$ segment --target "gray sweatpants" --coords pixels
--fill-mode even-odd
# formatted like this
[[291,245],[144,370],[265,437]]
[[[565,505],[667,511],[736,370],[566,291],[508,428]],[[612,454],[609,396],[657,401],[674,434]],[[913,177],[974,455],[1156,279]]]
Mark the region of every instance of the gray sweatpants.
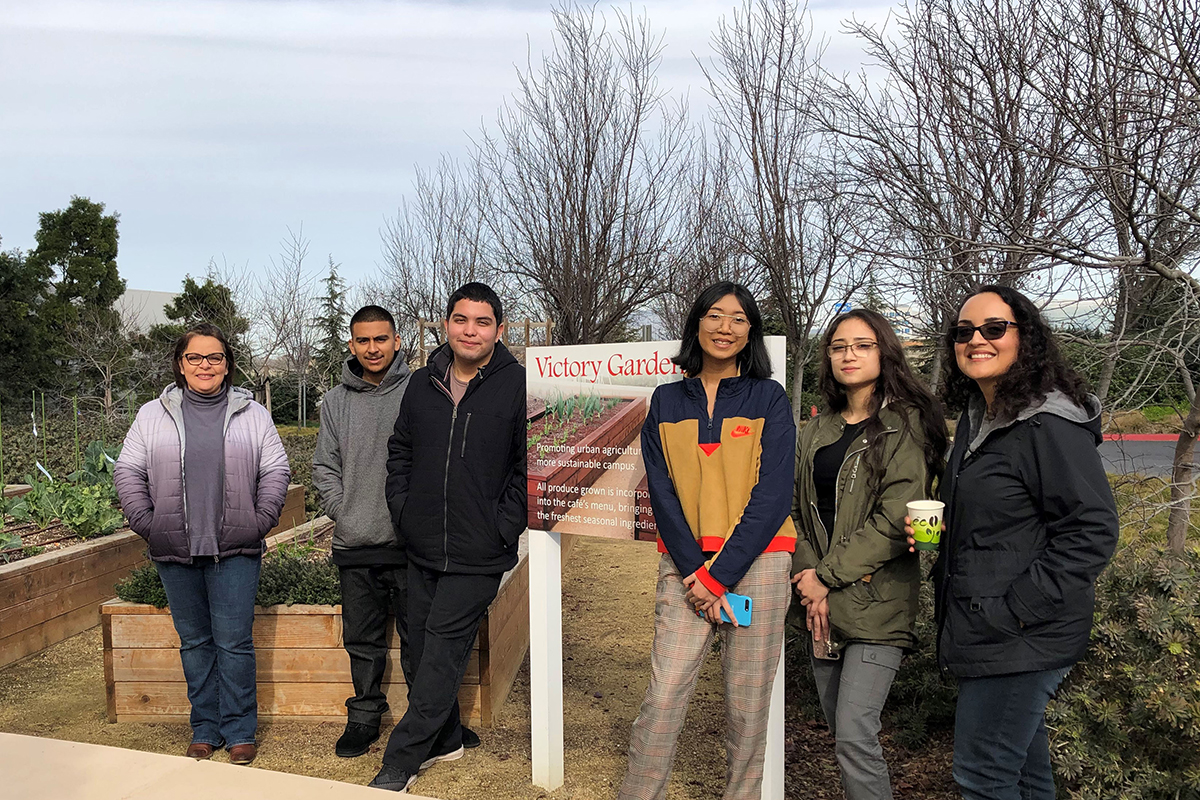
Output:
[[893,797],[888,770],[878,738],[881,727],[881,713],[902,658],[902,649],[895,646],[850,643],[844,647],[838,660],[812,659],[814,675],[824,715],[836,739],[835,751],[847,800],[889,800]]

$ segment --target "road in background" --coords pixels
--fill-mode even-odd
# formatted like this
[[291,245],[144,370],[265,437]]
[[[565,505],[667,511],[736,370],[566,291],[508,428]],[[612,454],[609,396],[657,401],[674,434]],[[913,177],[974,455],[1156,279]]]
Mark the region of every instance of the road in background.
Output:
[[[1140,473],[1148,476],[1169,477],[1171,473],[1175,442],[1117,440],[1104,442],[1099,449],[1107,471],[1120,474]],[[1198,468],[1193,463],[1193,470]],[[1199,447],[1196,455],[1200,455]]]

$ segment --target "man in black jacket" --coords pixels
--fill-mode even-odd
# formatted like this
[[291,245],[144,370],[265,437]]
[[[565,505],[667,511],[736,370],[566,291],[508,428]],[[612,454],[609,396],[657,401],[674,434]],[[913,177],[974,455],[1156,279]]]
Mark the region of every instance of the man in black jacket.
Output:
[[383,767],[370,785],[404,793],[425,766],[463,756],[462,735],[457,696],[482,617],[497,593],[503,573],[517,564],[517,543],[526,521],[526,411],[525,370],[499,340],[503,330],[502,306],[494,291],[482,283],[468,283],[450,295],[444,324],[448,342],[431,353],[426,366],[415,373],[404,396],[389,445],[386,493],[391,516],[409,556],[408,597],[410,662],[414,672],[407,712],[392,732],[383,758]]

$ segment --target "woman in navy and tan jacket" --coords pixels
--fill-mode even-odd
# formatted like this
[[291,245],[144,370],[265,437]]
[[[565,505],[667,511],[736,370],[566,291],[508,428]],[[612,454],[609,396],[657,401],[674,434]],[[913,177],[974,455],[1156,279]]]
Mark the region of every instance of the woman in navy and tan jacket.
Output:
[[[784,634],[784,621],[790,598],[789,567],[797,536],[790,515],[796,429],[783,387],[771,379],[759,310],[748,289],[725,281],[702,291],[685,322],[680,353],[674,359],[688,377],[656,388],[642,432],[642,449],[662,554],[656,596],[650,684],[632,731],[627,773],[618,796],[622,800],[660,800],[664,798],[677,742],[698,673],[715,635],[720,635],[725,684],[727,775],[726,800],[760,797],[769,701]],[[726,592],[752,597],[752,624],[747,628],[720,622],[721,610],[734,617]]]

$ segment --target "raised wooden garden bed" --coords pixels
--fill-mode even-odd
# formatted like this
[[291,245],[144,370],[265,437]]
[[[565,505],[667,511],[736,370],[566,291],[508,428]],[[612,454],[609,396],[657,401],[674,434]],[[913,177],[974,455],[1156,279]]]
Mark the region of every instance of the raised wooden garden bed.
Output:
[[[8,564],[0,564],[0,666],[6,665],[92,627],[100,622],[99,605],[115,596],[114,584],[146,560],[144,540],[135,533],[125,530],[110,535],[78,543]],[[275,535],[304,521],[304,486],[290,485],[285,507],[294,509],[271,533]]]
[[[535,447],[530,449],[527,480],[528,508],[528,527],[540,530],[552,529],[573,503],[605,472],[607,464],[617,460],[614,449],[623,449],[637,437],[648,410],[647,398],[624,398],[621,404],[597,426],[578,439],[565,443],[563,452],[544,453]],[[549,520],[537,518],[539,509],[551,516]]]
[[[345,720],[345,700],[354,693],[341,636],[341,606],[292,606],[256,608],[254,635],[257,657],[259,717],[332,721]],[[168,610],[111,600],[101,607],[108,718],[110,722],[154,722],[187,720],[189,709],[178,648],[179,644]],[[463,715],[469,725],[490,727],[509,692],[529,645],[529,575],[524,543],[520,563],[506,578],[484,619],[459,697]],[[389,624],[391,651],[383,686],[391,709],[384,721],[397,721],[407,707],[406,688],[399,666],[399,646],[393,625]]]

